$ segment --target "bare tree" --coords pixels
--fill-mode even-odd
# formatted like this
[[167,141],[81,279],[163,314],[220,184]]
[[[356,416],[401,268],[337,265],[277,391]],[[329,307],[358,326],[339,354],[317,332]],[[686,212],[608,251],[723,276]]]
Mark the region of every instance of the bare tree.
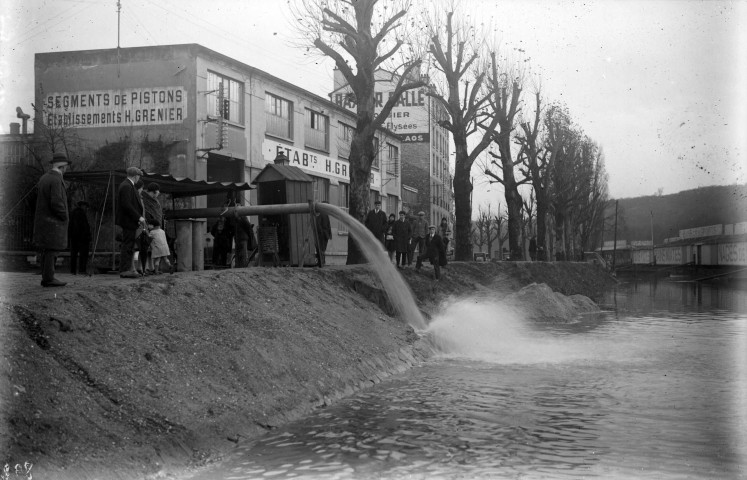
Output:
[[521,164],[523,156],[523,145],[515,158],[512,154],[513,133],[515,128],[516,117],[520,110],[521,94],[522,90],[521,79],[520,75],[514,75],[509,79],[509,73],[503,72],[498,78],[494,78],[496,95],[491,103],[491,115],[500,129],[496,132],[489,128],[485,130],[491,132],[493,142],[497,145],[498,153],[488,152],[495,159],[490,162],[497,169],[485,168],[484,173],[494,181],[503,184],[508,216],[508,228],[509,248],[512,260],[520,260],[524,257],[521,245],[521,221],[522,198],[519,192],[519,185],[528,182],[526,178],[516,179],[516,167]]
[[[455,21],[453,10],[446,14],[446,24],[435,21],[430,22],[430,52],[435,61],[435,68],[441,75],[442,84],[437,84],[430,94],[447,111],[448,119],[440,121],[439,125],[451,132],[455,150],[455,168],[453,182],[455,209],[455,260],[470,260],[472,256],[471,225],[472,214],[471,195],[473,189],[471,170],[476,159],[490,144],[492,131],[500,121],[496,116],[483,125],[482,134],[477,128],[485,119],[485,109],[495,92],[493,88],[496,83],[497,71],[495,52],[488,52],[483,39],[465,21]],[[467,139],[477,133],[478,137],[471,149]],[[482,57],[490,57],[490,62],[478,61]]]
[[[404,91],[425,86],[419,78],[414,78],[413,73],[418,72],[421,62],[418,58],[402,59],[402,63],[387,70],[395,73],[396,87],[377,114],[375,110],[375,73],[386,61],[392,61],[405,42],[404,21],[410,2],[393,3],[376,0],[305,0],[300,2],[294,15],[299,33],[323,55],[332,59],[349,85],[355,98],[357,120],[351,143],[349,158],[350,166],[350,188],[349,213],[361,222],[368,211],[371,167],[376,153],[374,143],[375,132],[384,122]],[[347,264],[363,263],[364,258],[356,242],[349,236]]]

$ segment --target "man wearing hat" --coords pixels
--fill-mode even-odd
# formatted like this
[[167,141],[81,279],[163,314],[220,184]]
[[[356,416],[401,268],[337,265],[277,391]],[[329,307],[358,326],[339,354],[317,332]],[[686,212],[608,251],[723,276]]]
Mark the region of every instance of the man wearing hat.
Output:
[[67,284],[55,278],[55,264],[58,253],[67,248],[69,214],[68,216],[67,198],[63,176],[71,162],[64,153],[54,153],[51,162],[52,169],[43,175],[37,185],[37,198],[34,222],[33,244],[40,250],[39,259],[42,270],[41,286],[46,287],[60,287]]
[[134,184],[139,181],[143,171],[136,167],[130,167],[126,169],[127,177],[118,187],[117,198],[117,208],[115,214],[115,223],[122,228],[122,239],[120,253],[120,265],[119,269],[121,278],[136,278],[140,276],[133,268],[134,245],[135,245],[137,228],[141,225],[146,228],[142,201]]
[[75,276],[79,270],[84,275],[87,270],[87,263],[89,252],[89,247],[91,240],[91,234],[87,214],[88,201],[79,201],[76,208],[70,214],[70,218],[68,232],[70,248],[70,271]]
[[445,247],[441,237],[438,233],[435,225],[431,225],[429,228],[429,232],[425,239],[425,251],[417,256],[416,271],[418,271],[422,266],[422,260],[427,258],[434,267],[435,280],[440,280],[440,273],[441,259],[445,259]]
[[410,255],[408,261],[408,266],[414,257],[416,246],[418,249],[418,256],[422,255],[425,251],[425,239],[428,233],[428,223],[425,218],[425,212],[423,211],[418,212],[417,217],[414,221],[412,227],[412,240],[410,246]]
[[386,214],[381,209],[381,200],[375,200],[374,209],[367,214],[365,221],[365,225],[378,240],[384,245],[384,238],[388,220]]

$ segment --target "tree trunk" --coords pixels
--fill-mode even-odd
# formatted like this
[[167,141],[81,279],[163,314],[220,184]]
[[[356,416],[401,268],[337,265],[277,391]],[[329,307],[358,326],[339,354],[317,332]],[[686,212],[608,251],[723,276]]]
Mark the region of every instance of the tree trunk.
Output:
[[[349,214],[359,222],[363,223],[369,208],[370,180],[370,167],[373,151],[373,144],[371,141],[370,150],[362,136],[355,135],[351,144],[350,158],[359,160],[350,163]],[[351,235],[348,235],[348,252],[346,264],[350,265],[365,263],[366,259],[363,254],[359,245]]]
[[455,209],[455,248],[454,255],[456,261],[471,261],[473,251],[471,238],[471,196],[473,187],[470,174],[472,166],[468,159],[468,154],[466,138],[456,134],[453,135],[455,144],[455,173],[453,182]]
[[545,202],[539,202],[539,194],[538,196],[536,216],[537,228],[536,240],[537,242],[537,259],[541,261],[548,261],[547,257],[546,230],[547,207]]

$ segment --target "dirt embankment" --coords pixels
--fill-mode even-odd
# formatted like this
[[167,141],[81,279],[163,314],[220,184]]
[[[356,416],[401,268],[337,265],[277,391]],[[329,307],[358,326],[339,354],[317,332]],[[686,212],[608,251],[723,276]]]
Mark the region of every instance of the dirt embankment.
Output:
[[[34,478],[80,479],[164,477],[218,458],[231,447],[422,361],[431,353],[411,328],[395,318],[381,285],[366,266],[317,269],[261,268],[169,275],[132,280],[109,276],[63,278],[71,282],[62,289],[41,289],[37,274],[0,274],[2,295],[0,379],[0,448],[2,465],[32,463]],[[522,263],[456,263],[449,264],[440,282],[433,281],[431,269],[401,271],[426,317],[435,312],[443,298],[471,294],[503,296],[531,283],[544,283],[563,295],[583,294],[594,298],[613,282],[606,274],[587,264]]]

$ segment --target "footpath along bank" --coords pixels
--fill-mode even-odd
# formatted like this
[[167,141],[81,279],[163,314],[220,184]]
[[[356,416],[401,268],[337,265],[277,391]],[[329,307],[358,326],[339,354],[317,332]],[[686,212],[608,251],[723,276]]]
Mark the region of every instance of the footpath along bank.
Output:
[[[110,478],[122,479],[165,478],[218,459],[236,445],[421,362],[433,353],[411,328],[394,317],[381,285],[366,266],[343,266],[320,269],[260,268],[199,272],[124,280],[108,275],[67,277],[68,287],[42,290],[34,273],[0,274],[0,341],[0,453],[2,465],[33,464],[34,478],[79,479]],[[580,294],[595,298],[615,281],[593,265],[565,263],[453,263],[448,265],[443,281],[433,282],[429,269],[401,271],[426,318],[436,312],[441,301],[451,296],[475,294],[503,297],[531,283],[543,283],[565,295]]]

